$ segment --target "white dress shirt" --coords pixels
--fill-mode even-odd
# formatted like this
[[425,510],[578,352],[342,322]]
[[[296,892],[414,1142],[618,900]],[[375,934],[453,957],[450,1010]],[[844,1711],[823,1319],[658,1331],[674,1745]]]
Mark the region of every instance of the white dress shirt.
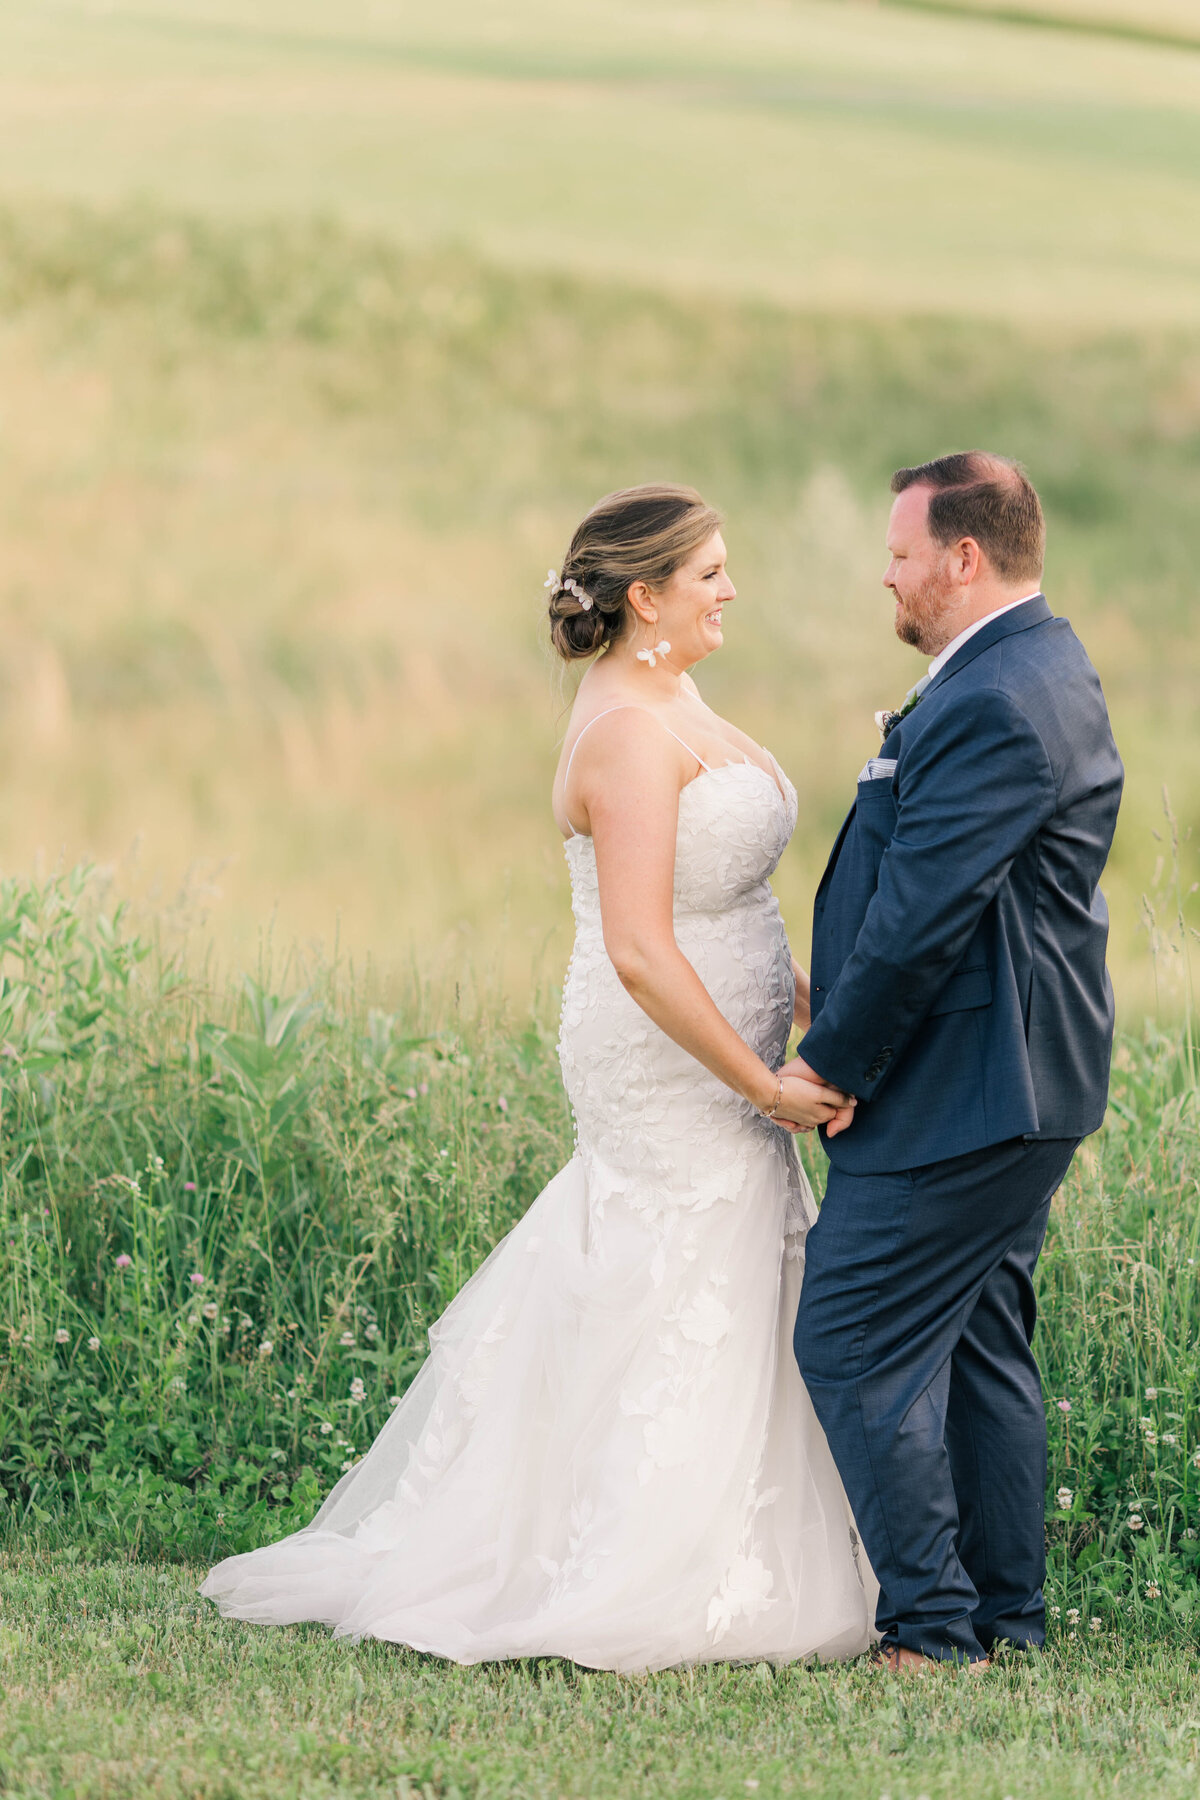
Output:
[[929,679],[934,678],[951,658],[968,640],[985,626],[997,618],[1032,599],[1039,597],[1041,590],[1039,589],[1019,600],[997,608],[968,626],[946,646],[932,662],[929,667]]

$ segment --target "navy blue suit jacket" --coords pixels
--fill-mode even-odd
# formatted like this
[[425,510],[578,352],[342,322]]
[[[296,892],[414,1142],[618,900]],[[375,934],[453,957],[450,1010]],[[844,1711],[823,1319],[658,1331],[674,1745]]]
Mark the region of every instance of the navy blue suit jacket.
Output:
[[1068,622],[1054,616],[1040,594],[983,626],[952,656],[878,754],[898,761],[895,775],[861,782],[816,895],[812,960],[813,1022],[798,1052],[822,1077],[860,1099],[852,1126],[825,1144],[832,1163],[850,1174],[911,1169],[1019,1136],[1071,1138],[1096,1130],[1105,1112],[1113,1028],[1112,990],[1104,962],[1109,916],[1098,885],[1113,835],[1124,777],[1098,676]]

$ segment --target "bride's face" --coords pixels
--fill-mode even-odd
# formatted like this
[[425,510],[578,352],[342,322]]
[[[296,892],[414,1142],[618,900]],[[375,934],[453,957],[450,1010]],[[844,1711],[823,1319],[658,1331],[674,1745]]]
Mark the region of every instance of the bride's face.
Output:
[[[652,597],[658,620],[653,629],[658,640],[665,639],[671,644],[670,661],[676,667],[690,668],[723,645],[722,614],[723,606],[736,597],[736,591],[726,571],[726,548],[720,532],[714,532]],[[647,636],[649,628],[639,624],[638,631]]]

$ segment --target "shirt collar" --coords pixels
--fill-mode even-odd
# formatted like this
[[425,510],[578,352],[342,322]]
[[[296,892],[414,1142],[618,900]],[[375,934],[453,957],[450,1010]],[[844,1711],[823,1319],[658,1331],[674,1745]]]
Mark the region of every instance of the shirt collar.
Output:
[[931,663],[929,667],[929,679],[932,680],[941,670],[955,653],[973,636],[985,626],[1005,613],[1039,596],[1041,588],[1020,599],[997,608],[982,617],[967,627],[947,645]]

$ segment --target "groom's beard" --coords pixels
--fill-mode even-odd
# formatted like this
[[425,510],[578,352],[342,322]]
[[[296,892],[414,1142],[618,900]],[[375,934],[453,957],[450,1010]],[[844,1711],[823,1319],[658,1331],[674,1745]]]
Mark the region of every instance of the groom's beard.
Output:
[[953,639],[955,632],[948,615],[955,591],[954,584],[940,568],[919,587],[902,595],[893,586],[892,591],[898,602],[895,624],[896,633],[900,640],[927,655],[935,656]]

